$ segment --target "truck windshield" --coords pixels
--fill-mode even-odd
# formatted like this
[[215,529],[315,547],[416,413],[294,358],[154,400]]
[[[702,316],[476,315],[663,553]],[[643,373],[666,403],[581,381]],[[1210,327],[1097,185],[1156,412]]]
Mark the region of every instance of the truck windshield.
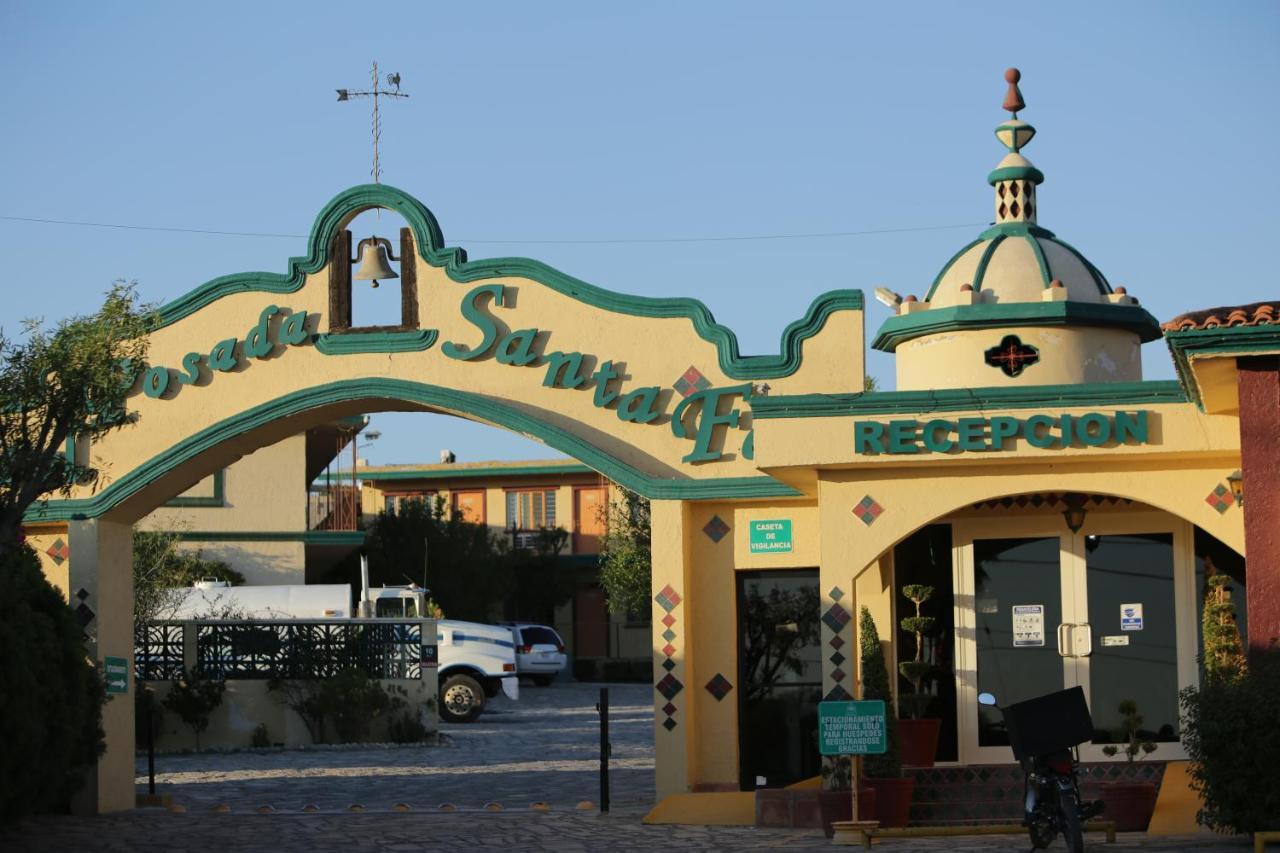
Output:
[[395,598],[380,598],[375,601],[375,616],[385,618],[417,618],[417,608],[415,599],[408,597],[397,597]]

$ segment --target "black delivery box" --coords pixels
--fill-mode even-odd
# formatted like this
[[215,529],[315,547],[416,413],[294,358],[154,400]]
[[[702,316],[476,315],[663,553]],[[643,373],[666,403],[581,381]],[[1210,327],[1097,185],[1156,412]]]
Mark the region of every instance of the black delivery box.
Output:
[[1079,744],[1091,740],[1093,733],[1092,721],[1082,688],[1078,686],[1013,704],[1001,709],[1014,755],[1019,760],[1070,749]]

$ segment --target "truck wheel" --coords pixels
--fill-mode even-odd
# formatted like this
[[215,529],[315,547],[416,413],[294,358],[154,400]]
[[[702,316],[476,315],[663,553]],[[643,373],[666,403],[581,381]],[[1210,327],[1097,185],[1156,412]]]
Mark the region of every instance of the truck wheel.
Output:
[[472,722],[480,716],[485,703],[485,694],[480,684],[473,678],[464,674],[455,674],[446,678],[440,686],[440,706],[442,718],[447,722],[462,723]]

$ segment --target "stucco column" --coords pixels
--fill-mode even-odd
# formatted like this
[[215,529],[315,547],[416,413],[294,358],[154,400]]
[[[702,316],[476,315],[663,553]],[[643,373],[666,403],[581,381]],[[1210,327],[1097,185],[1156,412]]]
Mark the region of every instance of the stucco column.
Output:
[[652,638],[654,701],[654,731],[656,770],[656,794],[659,801],[669,795],[691,791],[694,783],[694,707],[692,686],[696,678],[692,665],[691,631],[689,626],[691,607],[690,526],[690,509],[683,501],[656,501],[651,502],[652,607]]
[[1251,652],[1261,651],[1280,635],[1280,356],[1259,356],[1238,359],[1238,388],[1240,411],[1241,451],[1245,493],[1244,505],[1248,644]]
[[129,668],[128,693],[109,696],[103,711],[103,726],[106,736],[106,750],[74,799],[73,809],[76,813],[91,814],[133,809],[135,805],[134,763],[135,741],[134,718],[133,618],[132,527],[122,523],[89,520],[70,522],[68,531],[70,604],[80,613],[86,636],[86,655],[100,665],[106,657],[124,658]]

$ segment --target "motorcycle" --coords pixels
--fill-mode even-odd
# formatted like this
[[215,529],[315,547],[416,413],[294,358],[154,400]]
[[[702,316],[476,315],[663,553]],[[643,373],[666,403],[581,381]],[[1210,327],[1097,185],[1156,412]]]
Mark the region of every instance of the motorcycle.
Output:
[[1093,738],[1093,726],[1083,691],[1079,686],[1002,707],[991,693],[981,693],[978,698],[980,704],[997,707],[1001,712],[1012,749],[1024,773],[1024,824],[1028,829],[1034,850],[1046,848],[1060,832],[1070,853],[1083,853],[1083,825],[1102,812],[1102,801],[1082,801],[1078,777],[1078,745]]

